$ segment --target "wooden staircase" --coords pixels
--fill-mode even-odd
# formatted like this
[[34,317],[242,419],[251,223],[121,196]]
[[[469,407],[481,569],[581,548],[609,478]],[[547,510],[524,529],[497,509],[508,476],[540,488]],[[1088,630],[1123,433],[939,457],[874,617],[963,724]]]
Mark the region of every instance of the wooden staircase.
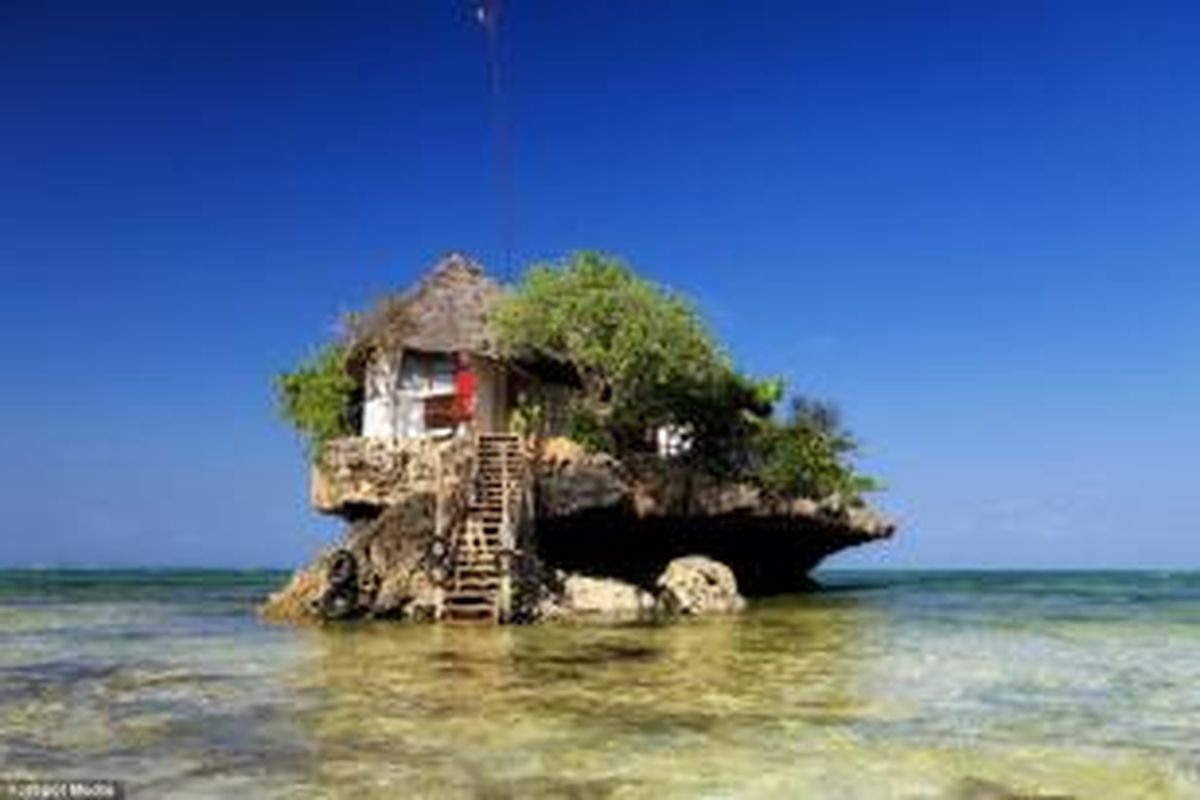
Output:
[[510,568],[524,495],[526,468],[521,437],[514,434],[480,434],[477,439],[477,457],[476,476],[465,524],[454,549],[450,587],[445,598],[444,620],[458,622],[502,622],[507,617],[511,587]]

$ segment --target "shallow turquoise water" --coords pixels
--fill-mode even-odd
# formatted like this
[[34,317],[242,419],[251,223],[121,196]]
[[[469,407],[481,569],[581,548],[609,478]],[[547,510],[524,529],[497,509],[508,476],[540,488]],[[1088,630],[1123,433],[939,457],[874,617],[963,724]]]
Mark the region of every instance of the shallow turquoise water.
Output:
[[737,798],[955,798],[1065,796],[1084,798],[1200,798],[1200,575],[1132,573],[837,573],[826,576],[827,592],[757,603],[742,616],[657,627],[550,626],[500,629],[369,625],[300,630],[258,623],[253,607],[285,577],[274,573],[26,573],[0,573],[0,777],[104,777],[125,780],[136,797]]

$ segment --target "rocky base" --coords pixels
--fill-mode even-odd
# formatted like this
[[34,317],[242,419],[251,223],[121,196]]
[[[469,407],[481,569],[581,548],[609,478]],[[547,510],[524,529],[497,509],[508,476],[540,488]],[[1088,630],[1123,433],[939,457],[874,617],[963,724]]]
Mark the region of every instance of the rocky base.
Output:
[[[843,503],[837,498],[776,500],[745,484],[716,482],[660,461],[635,469],[608,456],[583,453],[579,446],[562,439],[547,441],[536,461],[534,477],[536,541],[518,541],[518,557],[514,559],[511,622],[563,619],[643,620],[674,616],[735,612],[745,606],[741,594],[756,596],[811,589],[810,571],[824,558],[839,550],[892,536],[894,524],[862,503]],[[372,449],[348,445],[336,452],[343,468],[322,492],[339,497],[339,513],[351,521],[342,542],[296,573],[288,585],[268,599],[261,612],[267,619],[293,621],[360,619],[441,620],[450,576],[449,526],[444,523],[455,504],[447,502],[465,485],[470,452],[458,444],[385,458]],[[371,464],[373,480],[362,478],[362,462]]]
[[[351,529],[344,546],[328,550],[309,566],[297,571],[283,589],[270,596],[260,611],[263,618],[274,622],[307,623],[357,619],[390,619],[432,623],[442,618],[444,594],[436,567],[430,571],[415,547],[390,549],[379,545],[396,534],[395,519]],[[734,613],[746,607],[730,568],[702,556],[689,556],[670,562],[651,591],[617,579],[543,570],[537,585],[527,585],[521,613],[515,622],[561,621],[628,622],[660,621],[676,617]]]
[[259,613],[265,618],[274,621],[305,622],[352,619],[390,619],[429,621],[440,619],[447,571],[447,547],[433,534],[434,497],[418,493],[393,506],[375,519],[351,523],[340,544],[322,553],[312,564],[297,571],[286,586],[268,598]]
[[564,440],[552,440],[543,447],[537,474],[538,551],[546,562],[566,571],[605,575],[638,585],[653,586],[665,563],[699,552],[728,566],[735,573],[742,592],[751,597],[807,590],[814,586],[809,573],[827,556],[848,548],[888,538],[895,532],[894,523],[867,505],[830,497],[822,500],[770,498],[749,484],[716,481],[657,460],[637,468],[602,454],[590,454]]

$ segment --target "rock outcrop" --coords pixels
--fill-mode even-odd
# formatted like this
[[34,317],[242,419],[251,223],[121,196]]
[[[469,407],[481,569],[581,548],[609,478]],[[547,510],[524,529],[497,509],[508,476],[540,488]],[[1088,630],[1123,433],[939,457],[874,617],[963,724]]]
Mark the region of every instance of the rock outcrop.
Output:
[[418,493],[391,507],[375,519],[351,524],[339,544],[323,553],[310,565],[298,571],[287,585],[268,599],[262,609],[264,618],[280,621],[320,621],[364,618],[418,620],[437,620],[441,615],[445,579],[448,568],[448,543],[437,533],[434,518],[435,497]]
[[[605,455],[587,454],[575,442],[551,439],[533,465],[533,524],[517,543],[510,560],[513,595],[508,621],[574,618],[618,621],[739,611],[744,605],[743,597],[807,589],[809,571],[832,552],[892,535],[894,524],[865,506],[836,499],[777,501],[750,485],[715,481],[659,461],[636,468]],[[295,621],[361,619],[442,620],[454,570],[456,535],[467,511],[474,457],[469,441],[383,443],[357,440],[334,444],[317,465],[313,499],[318,508],[340,514],[350,523],[340,542],[297,573],[261,610],[266,619]]]
[[890,537],[896,528],[893,522],[868,506],[831,497],[820,500],[771,498],[751,484],[716,480],[660,461],[631,466],[602,454],[589,454],[551,440],[537,468],[538,553],[549,565],[569,571],[608,575],[640,586],[653,586],[664,565],[675,559],[700,553],[730,566],[744,595],[757,596],[805,589],[812,585],[809,573],[826,557],[840,550]]
[[431,439],[385,440],[359,437],[332,440],[324,445],[319,458],[311,467],[310,502],[317,511],[353,518],[364,513],[370,515],[420,493],[446,493],[454,487],[444,485],[449,481],[461,478],[469,459],[469,439],[441,441]]

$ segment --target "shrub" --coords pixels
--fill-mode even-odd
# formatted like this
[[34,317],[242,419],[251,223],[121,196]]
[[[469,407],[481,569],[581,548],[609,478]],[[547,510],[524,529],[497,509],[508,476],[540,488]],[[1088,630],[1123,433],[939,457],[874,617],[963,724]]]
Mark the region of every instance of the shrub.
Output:
[[575,255],[562,265],[534,265],[493,311],[492,318],[501,346],[511,354],[534,352],[553,355],[574,365],[583,386],[570,411],[571,427],[597,445],[619,453],[645,446],[646,432],[660,425],[682,422],[672,403],[683,390],[714,381],[730,372],[729,363],[689,301],[641,277],[616,258],[586,252]]
[[856,503],[863,492],[877,488],[874,481],[857,473],[850,460],[857,447],[832,405],[800,399],[793,402],[790,418],[779,422],[772,415],[785,390],[781,380],[759,380],[737,372],[689,300],[639,276],[619,259],[584,251],[559,264],[534,265],[493,311],[492,318],[502,348],[511,354],[538,353],[569,361],[581,378],[582,390],[567,412],[567,434],[587,447],[622,457],[650,446],[655,429],[667,425],[687,432],[693,447],[683,457],[692,467],[718,477],[755,482],[777,497],[837,497]]
[[310,456],[316,458],[324,444],[331,439],[353,434],[355,426],[355,410],[356,383],[347,371],[346,350],[339,344],[330,344],[319,350],[292,371],[278,375],[276,381],[276,397],[281,415],[306,439]]
[[841,424],[840,414],[832,404],[800,398],[793,401],[790,417],[784,422],[771,421],[763,425],[754,438],[752,446],[755,454],[753,472],[757,480],[769,492],[780,497],[840,498],[849,503],[859,503],[863,493],[880,489],[875,479],[856,473],[850,458],[858,449],[857,443]]

